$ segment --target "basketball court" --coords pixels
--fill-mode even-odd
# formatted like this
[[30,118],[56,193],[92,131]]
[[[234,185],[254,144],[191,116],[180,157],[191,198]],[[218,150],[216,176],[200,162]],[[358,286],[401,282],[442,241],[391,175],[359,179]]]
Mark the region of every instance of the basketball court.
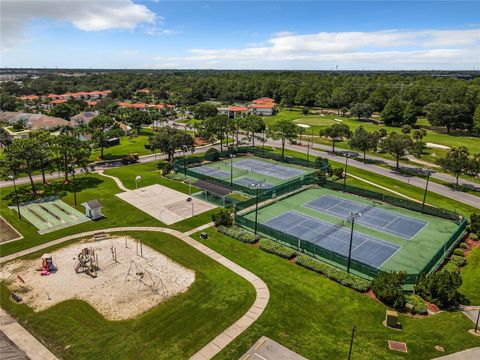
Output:
[[199,199],[158,184],[143,187],[138,189],[116,194],[119,198],[127,202],[153,217],[166,224],[170,225],[205,212],[215,208],[216,206],[203,200]]

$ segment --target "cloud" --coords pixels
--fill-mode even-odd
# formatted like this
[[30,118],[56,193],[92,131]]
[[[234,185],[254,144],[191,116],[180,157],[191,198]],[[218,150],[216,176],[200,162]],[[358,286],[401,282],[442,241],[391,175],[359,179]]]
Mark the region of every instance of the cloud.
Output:
[[132,56],[139,55],[141,52],[138,50],[137,50],[126,49],[121,52],[127,55]]
[[460,30],[388,30],[369,32],[324,32],[313,34],[298,35],[286,32],[273,34],[268,40],[267,45],[228,49],[213,49],[197,48],[189,49],[190,55],[184,59],[189,62],[204,62],[220,61],[256,67],[260,64],[271,63],[316,62],[320,65],[327,63],[340,63],[355,64],[366,63],[371,64],[375,63],[384,65],[384,62],[398,64],[462,64],[479,65],[480,28]]
[[94,0],[67,1],[63,0],[1,0],[1,19],[2,47],[10,48],[25,40],[25,27],[28,22],[37,19],[47,19],[71,23],[77,28],[84,31],[97,31],[117,29],[131,30],[142,24],[147,24],[151,26],[162,19],[144,5],[136,4],[131,0],[110,0],[106,1]]

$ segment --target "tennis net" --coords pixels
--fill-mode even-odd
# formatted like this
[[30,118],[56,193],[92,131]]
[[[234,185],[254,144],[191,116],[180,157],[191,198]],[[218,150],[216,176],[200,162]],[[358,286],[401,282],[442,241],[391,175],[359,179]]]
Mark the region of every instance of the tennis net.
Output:
[[332,235],[342,228],[345,224],[345,222],[343,219],[341,222],[335,225],[331,226],[328,230],[323,233],[322,233],[315,237],[315,244],[328,237]]

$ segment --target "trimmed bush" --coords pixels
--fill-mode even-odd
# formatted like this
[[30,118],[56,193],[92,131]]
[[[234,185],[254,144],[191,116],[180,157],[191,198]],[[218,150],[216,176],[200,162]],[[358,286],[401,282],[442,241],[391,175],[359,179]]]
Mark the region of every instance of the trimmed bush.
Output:
[[442,270],[448,271],[450,272],[454,272],[459,270],[459,268],[457,264],[452,261],[449,261],[443,268]]
[[258,236],[248,231],[247,231],[240,227],[236,226],[229,227],[225,226],[219,226],[218,231],[226,235],[243,242],[246,243],[252,244],[257,242],[258,240]]
[[304,255],[301,255],[296,258],[296,263],[301,266],[314,271],[323,275],[330,279],[335,281],[343,285],[351,288],[358,291],[363,292],[367,292],[370,288],[370,282],[355,275],[349,274],[344,271],[335,268],[329,265],[322,262],[316,260],[308,256]]
[[457,249],[459,248],[455,249],[453,253],[455,254],[453,255],[464,257],[464,251],[461,249]]
[[465,257],[454,255],[451,257],[451,261],[455,263],[457,266],[461,267],[465,266],[467,261]]
[[406,298],[407,303],[409,303],[413,305],[412,314],[418,314],[425,315],[429,312],[427,312],[427,307],[425,303],[422,298],[417,295],[411,294],[412,295],[407,295]]
[[387,305],[392,307],[397,310],[402,311],[405,306],[405,296],[403,288],[405,281],[406,274],[403,272],[396,272],[388,273],[382,272],[379,276],[374,279],[372,283],[372,290],[380,301]]
[[212,214],[212,220],[215,224],[215,226],[231,226],[233,223],[232,215],[230,211],[226,209],[223,209],[218,212],[214,214]]
[[263,238],[264,239],[260,239],[259,243],[260,249],[264,250],[265,251],[287,259],[291,259],[296,253],[294,250],[288,247],[279,244],[271,240]]
[[205,160],[210,161],[216,161],[219,159],[220,155],[219,151],[215,148],[209,148],[206,152],[204,158]]
[[470,239],[474,240],[478,240],[479,238],[479,236],[477,234],[473,233],[471,233],[469,237],[470,237]]
[[416,293],[431,302],[442,308],[445,308],[457,304],[461,299],[461,295],[458,290],[462,283],[460,271],[451,272],[443,270],[426,275],[422,273],[415,286]]
[[459,244],[459,247],[463,249],[468,249],[468,245],[464,242],[463,242]]

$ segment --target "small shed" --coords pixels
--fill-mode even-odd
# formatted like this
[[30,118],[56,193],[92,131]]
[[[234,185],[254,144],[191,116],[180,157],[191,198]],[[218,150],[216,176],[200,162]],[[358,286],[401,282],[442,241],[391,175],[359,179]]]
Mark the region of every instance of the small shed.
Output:
[[104,216],[101,211],[101,210],[103,206],[98,199],[93,199],[95,200],[88,201],[81,204],[85,207],[85,215],[89,218],[93,220],[104,217]]

